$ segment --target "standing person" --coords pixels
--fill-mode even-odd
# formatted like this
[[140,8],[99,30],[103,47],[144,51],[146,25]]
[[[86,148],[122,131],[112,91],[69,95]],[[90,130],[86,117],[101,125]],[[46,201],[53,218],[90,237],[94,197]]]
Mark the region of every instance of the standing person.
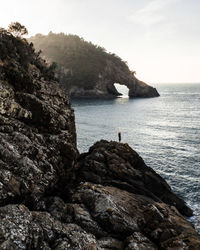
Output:
[[118,137],[120,143],[121,141],[121,132],[118,132]]

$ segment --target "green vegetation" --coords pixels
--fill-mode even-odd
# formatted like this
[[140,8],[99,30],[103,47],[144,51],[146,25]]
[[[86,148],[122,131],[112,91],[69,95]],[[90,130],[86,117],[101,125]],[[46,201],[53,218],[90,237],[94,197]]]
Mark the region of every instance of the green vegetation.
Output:
[[[33,44],[29,44],[27,40],[18,35],[15,36],[8,30],[0,28],[0,78],[5,77],[11,84],[15,86],[16,90],[24,88],[28,91],[31,85],[30,84],[34,77],[30,72],[30,67],[34,67],[41,73],[41,77],[47,80],[54,80],[55,78],[54,76],[55,64],[48,66],[43,59],[42,60],[38,53],[36,53]],[[26,28],[21,25],[23,27],[21,35],[25,33]]]
[[28,34],[28,31],[25,26],[22,25],[18,22],[12,22],[8,27],[8,32],[9,32],[15,36],[18,37],[20,37],[26,34]]
[[85,89],[92,89],[98,81],[103,74],[106,66],[110,62],[115,65],[115,67],[120,69],[125,72],[130,72],[128,67],[126,63],[120,58],[114,54],[107,53],[105,49],[101,47],[88,42],[76,35],[67,35],[63,33],[57,34],[50,32],[47,36],[39,34],[29,39],[34,45],[37,50],[42,50],[42,54],[47,61],[57,63],[56,70],[59,80],[63,84],[68,88],[74,85],[82,87]]

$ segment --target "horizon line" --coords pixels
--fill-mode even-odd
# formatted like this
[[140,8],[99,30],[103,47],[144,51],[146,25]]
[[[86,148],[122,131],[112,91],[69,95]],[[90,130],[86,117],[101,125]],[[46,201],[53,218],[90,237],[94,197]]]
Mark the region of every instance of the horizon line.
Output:
[[148,84],[200,84],[200,80],[199,82],[148,82]]

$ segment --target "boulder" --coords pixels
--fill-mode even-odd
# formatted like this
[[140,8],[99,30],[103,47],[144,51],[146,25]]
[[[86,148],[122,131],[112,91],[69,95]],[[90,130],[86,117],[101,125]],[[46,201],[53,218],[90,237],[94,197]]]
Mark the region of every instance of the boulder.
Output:
[[78,163],[77,176],[81,182],[83,180],[103,185],[111,185],[134,194],[144,195],[152,199],[157,202],[163,202],[176,207],[183,215],[190,216],[192,215],[192,210],[187,206],[183,200],[173,193],[170,187],[164,179],[160,176],[151,168],[146,165],[141,157],[127,144],[107,141],[103,140],[96,143],[90,148],[88,153],[80,155]]

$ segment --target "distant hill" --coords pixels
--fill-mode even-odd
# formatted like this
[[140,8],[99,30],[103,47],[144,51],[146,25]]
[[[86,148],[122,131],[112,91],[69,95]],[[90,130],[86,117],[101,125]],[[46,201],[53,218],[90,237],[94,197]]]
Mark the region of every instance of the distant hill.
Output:
[[63,33],[55,34],[50,32],[47,36],[40,34],[30,38],[29,41],[33,43],[36,49],[42,51],[42,56],[50,63],[54,63],[51,67],[55,67],[56,73],[61,83],[69,92],[72,97],[86,97],[95,98],[114,97],[120,95],[113,84],[118,83],[126,85],[129,89],[129,95],[133,97],[149,97],[158,96],[157,90],[136,79],[133,73],[129,69],[126,63],[121,58],[114,54],[107,53],[105,49],[101,47],[88,42],[76,35],[67,35]]

